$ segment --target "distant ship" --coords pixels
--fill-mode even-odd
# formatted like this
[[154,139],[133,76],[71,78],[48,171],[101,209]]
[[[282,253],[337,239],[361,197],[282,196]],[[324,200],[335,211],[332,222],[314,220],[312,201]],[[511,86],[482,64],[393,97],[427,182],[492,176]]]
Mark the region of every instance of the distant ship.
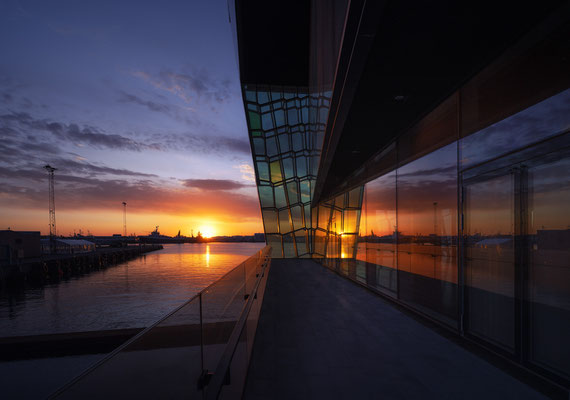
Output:
[[152,231],[149,235],[143,236],[139,236],[139,241],[143,243],[193,243],[197,241],[196,238],[183,236],[181,235],[179,230],[177,235],[174,237],[163,235],[158,231],[159,226],[156,226],[154,231]]

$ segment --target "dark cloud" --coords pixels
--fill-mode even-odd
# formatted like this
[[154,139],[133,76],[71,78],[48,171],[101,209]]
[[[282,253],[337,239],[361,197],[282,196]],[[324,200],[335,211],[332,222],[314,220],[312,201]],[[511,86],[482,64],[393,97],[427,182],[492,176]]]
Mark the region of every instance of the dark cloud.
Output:
[[119,149],[135,151],[140,151],[146,149],[161,150],[160,144],[156,143],[143,143],[121,135],[115,134],[109,134],[97,128],[85,125],[82,127],[74,123],[68,124],[50,121],[45,119],[36,119],[29,114],[24,112],[13,112],[8,114],[0,115],[0,129],[3,134],[13,133],[17,130],[21,133],[28,135],[29,130],[47,132],[61,140],[70,141],[73,143],[88,144],[96,148],[102,148]]
[[[108,175],[126,177],[149,178],[156,178],[157,176],[153,174],[147,174],[123,169],[119,169],[103,166],[99,166],[85,162],[80,162],[62,158],[53,159],[48,163],[58,169],[56,173],[58,181],[63,181],[87,183],[91,182],[92,177],[104,175]],[[47,173],[43,170],[44,164],[30,165],[29,162],[26,166],[20,167],[12,167],[0,166],[0,177],[33,181],[44,181]]]
[[148,100],[144,100],[139,97],[129,93],[121,92],[121,97],[120,95],[119,101],[123,103],[130,103],[138,105],[145,107],[150,110],[156,112],[169,113],[172,111],[172,107],[166,104],[158,103]]
[[209,154],[212,153],[238,153],[250,156],[251,153],[249,141],[245,138],[235,138],[213,135],[205,133],[200,135],[200,134],[189,133],[185,134],[181,134],[157,135],[153,136],[152,140],[161,140],[162,146],[172,149],[183,149],[192,152],[197,152]]
[[250,187],[253,185],[250,185],[235,181],[231,180],[205,179],[188,179],[182,181],[185,186],[191,188],[196,188],[205,191],[222,191],[235,190],[240,189],[246,187]]
[[197,134],[189,132],[185,134],[158,134],[148,135],[146,142],[135,140],[128,137],[116,134],[109,134],[98,128],[86,125],[80,126],[74,123],[67,124],[60,122],[38,119],[25,112],[11,112],[0,116],[0,137],[4,140],[5,138],[22,137],[27,138],[21,145],[32,151],[32,147],[39,152],[56,153],[60,151],[53,142],[45,141],[50,137],[43,137],[36,132],[44,132],[48,133],[60,141],[68,141],[72,143],[89,145],[95,148],[104,148],[133,151],[154,150],[160,151],[167,150],[183,150],[193,153],[219,154],[238,153],[250,156],[250,145],[247,137],[241,138],[235,138],[208,133],[208,128],[204,129],[204,134]]

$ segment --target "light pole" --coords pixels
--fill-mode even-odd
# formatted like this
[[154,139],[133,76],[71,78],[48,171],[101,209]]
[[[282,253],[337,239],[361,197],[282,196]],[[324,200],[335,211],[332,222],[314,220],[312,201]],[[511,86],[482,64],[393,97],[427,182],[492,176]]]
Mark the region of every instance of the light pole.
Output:
[[122,202],[123,206],[123,235],[126,239],[127,233],[126,216],[126,208],[127,204],[126,202]]

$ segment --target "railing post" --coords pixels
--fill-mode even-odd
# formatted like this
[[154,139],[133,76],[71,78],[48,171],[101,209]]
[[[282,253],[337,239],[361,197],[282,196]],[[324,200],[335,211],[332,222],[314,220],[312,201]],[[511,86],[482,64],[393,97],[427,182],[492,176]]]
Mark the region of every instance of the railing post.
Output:
[[201,363],[201,367],[203,371],[204,369],[204,340],[203,319],[202,298],[202,292],[200,292],[199,295],[199,312],[200,334],[200,341]]

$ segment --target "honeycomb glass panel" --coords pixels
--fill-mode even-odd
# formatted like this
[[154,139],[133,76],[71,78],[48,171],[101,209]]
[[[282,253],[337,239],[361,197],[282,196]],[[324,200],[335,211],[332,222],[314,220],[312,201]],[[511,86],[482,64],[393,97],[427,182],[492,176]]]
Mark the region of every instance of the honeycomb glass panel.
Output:
[[310,185],[308,180],[305,180],[300,182],[301,192],[301,201],[304,203],[310,202],[311,198],[311,194]]
[[290,151],[289,140],[289,135],[285,133],[279,135],[279,140],[280,152],[283,153]]
[[295,125],[299,123],[298,116],[298,110],[295,108],[291,109],[290,108],[287,112],[288,122],[290,125]]
[[355,233],[357,232],[359,213],[360,215],[360,210],[345,210],[343,213],[343,226],[342,233]]
[[282,126],[285,125],[285,114],[283,110],[281,109],[274,111],[275,120],[277,128]]
[[340,234],[342,233],[342,212],[336,209],[334,209],[332,214],[331,223],[329,228],[333,233]]
[[326,251],[325,255],[326,253],[327,258],[338,258],[341,256],[340,251],[340,235],[329,234],[326,244],[327,244]]
[[285,178],[286,179],[290,179],[294,177],[295,176],[293,164],[293,159],[291,158],[284,158],[282,161],[284,170]]
[[260,104],[264,104],[269,102],[269,96],[267,92],[263,91],[258,91],[258,100]]
[[269,168],[267,163],[258,161],[256,164],[257,164],[257,168],[258,176],[260,180],[269,181],[270,177],[269,176]]
[[291,213],[293,224],[293,229],[296,230],[304,228],[303,220],[302,216],[303,212],[301,206],[294,206],[292,207],[291,208]]
[[261,129],[261,126],[259,114],[255,112],[251,111],[249,111],[248,114],[249,115],[250,127],[253,130],[257,130]]
[[319,254],[324,256],[325,252],[326,232],[321,230],[316,230],[315,233],[315,250],[314,248],[315,253]]
[[275,137],[271,137],[266,140],[267,150],[267,155],[270,157],[272,157],[278,154],[278,150],[277,146],[276,139]]
[[297,132],[293,134],[292,135],[292,146],[294,151],[299,151],[303,150],[304,147],[303,142],[303,138],[302,133],[298,132]]
[[279,232],[278,225],[277,212],[272,210],[262,210],[262,215],[264,223],[265,229],[266,234],[274,233],[278,233]]
[[320,228],[326,230],[328,227],[330,216],[331,211],[330,208],[323,206],[319,206],[318,209],[318,228]]
[[299,202],[299,195],[297,185],[295,181],[291,181],[293,182],[288,182],[286,186],[287,186],[289,200],[289,204],[291,205]]
[[296,97],[296,92],[292,91],[284,91],[284,98],[286,99],[290,99]]
[[303,177],[307,175],[306,158],[307,157],[301,156],[296,158],[297,174],[299,177]]
[[297,255],[295,249],[295,240],[294,236],[292,233],[285,235],[283,237],[283,256],[286,258],[297,257]]
[[255,154],[258,155],[265,155],[265,150],[264,139],[262,138],[253,138],[254,150]]
[[282,175],[279,161],[275,161],[270,163],[271,181],[271,182],[276,183],[282,181],[283,179]]
[[274,207],[275,205],[273,195],[273,190],[271,186],[259,186],[258,188],[261,207],[265,208],[270,207]]
[[256,92],[251,90],[247,90],[245,91],[246,95],[246,100],[253,102],[255,102],[257,101],[256,96]]
[[290,219],[289,211],[290,210],[287,209],[279,211],[279,223],[280,233],[283,234],[288,233],[292,231]]
[[302,114],[302,122],[306,124],[307,123],[309,122],[309,112],[307,108],[302,108],[301,112]]
[[349,207],[354,208],[359,208],[361,205],[361,194],[362,190],[361,187],[359,187],[354,189],[349,192]]
[[355,253],[356,239],[356,235],[349,235],[345,234],[341,236],[341,258],[353,258]]
[[304,230],[300,230],[302,231],[298,231],[294,232],[295,239],[299,256],[303,254],[308,253],[308,247],[307,232]]
[[305,218],[305,223],[307,228],[311,228],[311,208],[309,204],[308,204],[304,206]]
[[273,121],[271,114],[272,113],[264,113],[266,114],[262,114],[262,128],[265,130],[269,130],[274,128]]
[[275,189],[275,199],[276,207],[278,208],[282,208],[287,207],[287,203],[285,194],[285,190],[283,185],[277,185],[279,186],[275,186],[274,191]]
[[282,258],[283,256],[281,235],[267,235],[266,237],[266,241],[268,245],[272,247],[271,256],[273,258]]

